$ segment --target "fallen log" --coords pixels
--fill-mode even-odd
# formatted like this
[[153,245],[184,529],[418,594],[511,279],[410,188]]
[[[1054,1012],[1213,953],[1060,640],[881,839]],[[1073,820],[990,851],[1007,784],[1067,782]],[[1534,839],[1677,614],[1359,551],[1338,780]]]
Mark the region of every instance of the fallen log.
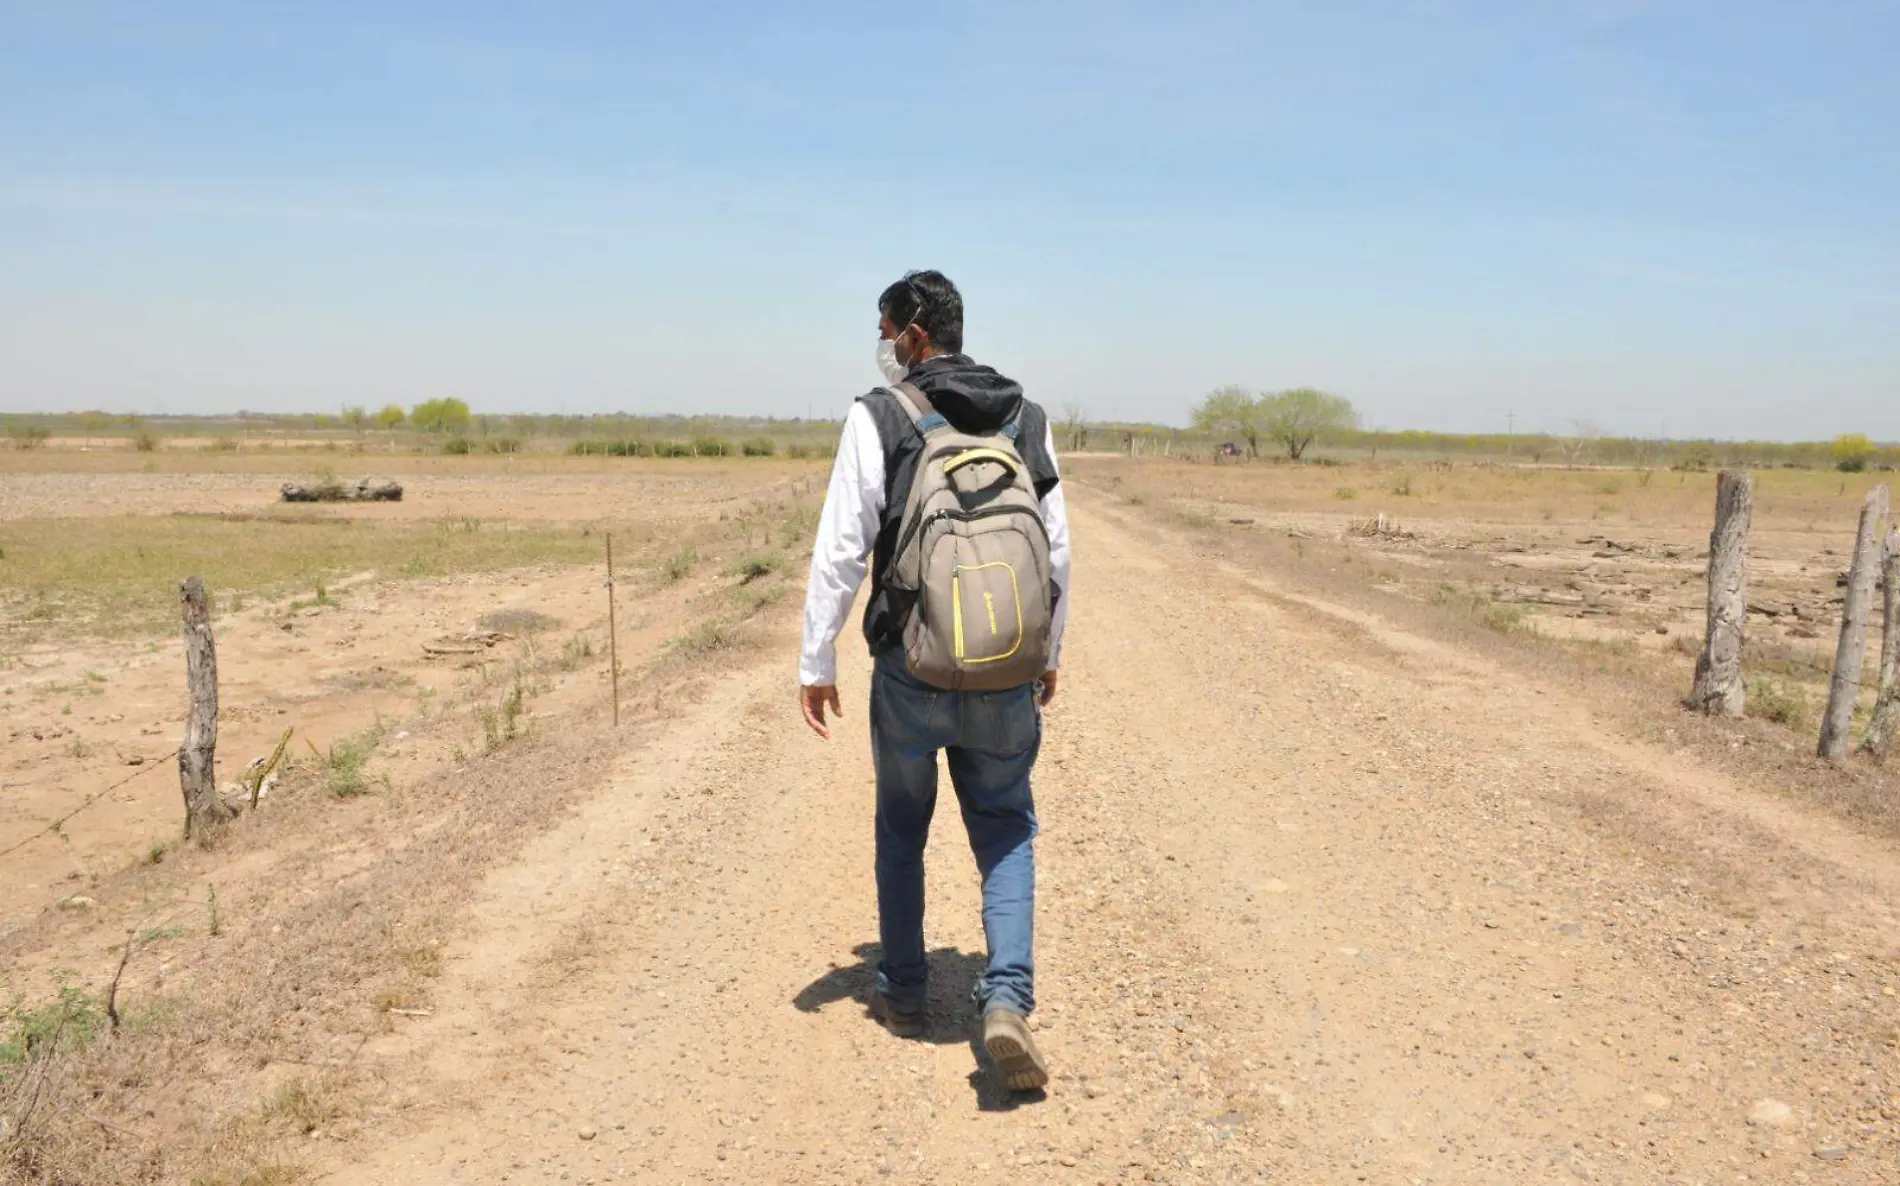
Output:
[[421,644],[425,655],[434,657],[482,654],[503,642],[512,641],[515,636],[504,632],[479,630],[444,636]]
[[402,501],[403,487],[392,479],[363,477],[349,484],[333,481],[312,484],[286,483],[281,489],[282,500],[286,502],[393,502]]

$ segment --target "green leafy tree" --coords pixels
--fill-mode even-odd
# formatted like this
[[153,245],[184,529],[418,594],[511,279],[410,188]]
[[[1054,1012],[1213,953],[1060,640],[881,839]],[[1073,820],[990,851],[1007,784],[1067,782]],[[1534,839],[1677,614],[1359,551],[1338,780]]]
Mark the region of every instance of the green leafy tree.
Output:
[[1358,427],[1360,417],[1350,401],[1343,397],[1311,388],[1298,388],[1260,397],[1257,403],[1257,411],[1263,434],[1285,446],[1290,460],[1299,461],[1308,447],[1319,437],[1330,432],[1349,431]]
[[1258,457],[1258,441],[1263,429],[1261,400],[1244,388],[1229,384],[1209,393],[1195,410],[1193,418],[1196,429],[1210,432],[1233,432],[1246,441],[1250,457]]
[[359,435],[363,433],[369,421],[369,417],[365,408],[361,406],[347,405],[342,408],[340,418],[342,423],[352,431]]
[[450,397],[426,401],[415,406],[409,417],[417,430],[429,433],[465,433],[473,420],[468,405],[462,400]]
[[407,419],[407,412],[399,405],[392,403],[383,407],[375,416],[375,420],[378,426],[388,431],[392,431],[403,424]]
[[1843,472],[1862,472],[1876,450],[1874,442],[1864,434],[1855,433],[1839,436],[1831,443],[1830,451],[1837,469]]

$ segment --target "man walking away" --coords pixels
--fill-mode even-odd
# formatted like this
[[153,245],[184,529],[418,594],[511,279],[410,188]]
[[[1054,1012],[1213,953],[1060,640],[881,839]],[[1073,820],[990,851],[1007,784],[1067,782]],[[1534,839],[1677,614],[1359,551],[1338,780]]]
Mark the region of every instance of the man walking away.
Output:
[[879,298],[878,361],[889,385],[860,398],[845,420],[811,566],[800,673],[802,712],[811,729],[829,740],[826,710],[838,715],[835,642],[871,560],[872,587],[863,629],[875,662],[869,709],[876,784],[876,876],[882,949],[872,1010],[895,1035],[918,1038],[925,1030],[924,853],[938,788],[938,751],[943,751],[981,878],[988,965],[975,990],[986,1048],[1010,1091],[1039,1090],[1049,1075],[1026,1025],[1034,1006],[1034,838],[1038,829],[1029,780],[1041,743],[1042,709],[1055,698],[1069,582],[1068,526],[1047,416],[1016,383],[962,354],[963,299],[949,279],[935,272],[911,272]]

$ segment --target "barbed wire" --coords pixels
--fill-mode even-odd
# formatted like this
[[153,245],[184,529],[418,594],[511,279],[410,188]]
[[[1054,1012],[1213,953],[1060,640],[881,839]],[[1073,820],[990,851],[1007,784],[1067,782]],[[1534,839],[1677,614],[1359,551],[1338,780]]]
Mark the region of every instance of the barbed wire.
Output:
[[138,771],[94,794],[63,816],[37,830],[8,848],[0,849],[0,857],[5,857],[23,848],[47,834],[56,834],[64,824],[95,803],[176,757],[182,751],[176,750],[145,765]]

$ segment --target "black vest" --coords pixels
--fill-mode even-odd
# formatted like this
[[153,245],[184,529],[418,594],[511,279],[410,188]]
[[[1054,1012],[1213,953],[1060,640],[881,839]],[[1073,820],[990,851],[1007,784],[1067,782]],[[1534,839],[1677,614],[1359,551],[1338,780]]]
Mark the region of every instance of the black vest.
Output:
[[[860,398],[876,426],[883,453],[885,502],[873,550],[872,589],[863,624],[865,638],[873,656],[902,645],[903,629],[916,595],[886,587],[886,577],[923,447],[923,438],[894,394],[881,387]],[[1045,497],[1058,483],[1056,467],[1047,450],[1047,417],[1040,406],[1024,397],[1017,421],[1016,447],[1033,480],[1038,497]]]

